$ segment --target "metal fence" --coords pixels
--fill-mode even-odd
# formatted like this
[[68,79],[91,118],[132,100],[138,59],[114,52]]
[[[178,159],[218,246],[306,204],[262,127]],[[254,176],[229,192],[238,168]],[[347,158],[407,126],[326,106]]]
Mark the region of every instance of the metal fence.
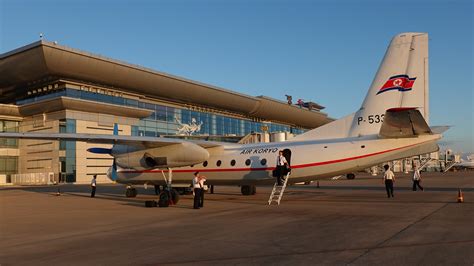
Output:
[[53,172],[49,172],[45,173],[38,173],[16,174],[12,174],[11,177],[11,183],[15,185],[51,185],[56,183],[56,181],[55,176]]

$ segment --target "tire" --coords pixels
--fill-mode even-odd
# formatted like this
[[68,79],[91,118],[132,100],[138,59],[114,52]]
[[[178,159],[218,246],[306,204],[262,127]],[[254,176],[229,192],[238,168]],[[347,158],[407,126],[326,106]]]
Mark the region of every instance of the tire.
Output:
[[242,195],[252,195],[253,190],[251,186],[247,185],[242,185],[241,187],[241,191]]
[[168,207],[169,205],[169,196],[167,191],[162,191],[159,196],[158,206],[161,207]]
[[174,204],[177,204],[179,202],[180,198],[180,194],[174,189],[172,189],[171,192],[171,197]]
[[346,175],[346,177],[348,180],[352,180],[355,179],[355,174],[351,173],[350,173]]
[[130,188],[126,189],[126,197],[131,198],[136,197],[137,195],[137,190],[134,188]]

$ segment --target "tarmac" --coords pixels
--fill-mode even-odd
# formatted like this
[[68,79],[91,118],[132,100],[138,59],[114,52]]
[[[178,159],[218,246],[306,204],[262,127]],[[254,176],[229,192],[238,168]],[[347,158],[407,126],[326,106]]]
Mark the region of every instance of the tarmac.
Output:
[[[279,206],[266,204],[272,187],[257,187],[257,194],[253,196],[242,196],[238,187],[216,187],[214,194],[206,194],[205,207],[198,210],[192,209],[192,195],[183,195],[177,205],[167,208],[144,208],[144,201],[155,199],[154,190],[139,187],[137,198],[126,198],[124,185],[98,184],[96,198],[91,198],[88,185],[64,185],[44,187],[0,187],[0,232],[0,265],[162,265],[171,264],[214,265],[418,265],[474,265],[474,171],[451,173],[422,173],[425,191],[412,191],[410,175],[396,174],[395,198],[387,198],[382,179],[362,174],[354,180],[323,180],[306,185],[288,187]],[[464,203],[456,203],[459,187],[463,191]],[[54,196],[59,187],[62,196]]]

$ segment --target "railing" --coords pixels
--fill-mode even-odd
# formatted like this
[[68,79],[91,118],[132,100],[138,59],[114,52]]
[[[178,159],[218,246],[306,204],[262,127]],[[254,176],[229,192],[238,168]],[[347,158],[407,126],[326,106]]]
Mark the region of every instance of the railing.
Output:
[[47,173],[38,173],[16,174],[12,174],[11,176],[11,180],[12,184],[17,185],[51,185],[56,183],[56,181],[55,176],[53,172],[49,172]]
[[456,164],[458,163],[455,161],[449,161],[451,162],[447,162],[445,165],[445,170],[444,168],[443,172],[447,172],[448,171]]

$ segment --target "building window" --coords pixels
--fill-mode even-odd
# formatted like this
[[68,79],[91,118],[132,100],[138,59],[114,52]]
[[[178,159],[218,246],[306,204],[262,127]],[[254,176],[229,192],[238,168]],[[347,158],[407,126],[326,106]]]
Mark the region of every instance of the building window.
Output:
[[18,157],[16,156],[0,156],[0,175],[9,175],[18,173],[17,166],[18,168]]
[[[65,151],[66,157],[60,158],[61,164],[61,171],[62,181],[71,182],[76,182],[76,141],[66,141],[60,140],[60,149]],[[76,120],[70,119],[59,120],[61,121],[59,127],[60,133],[76,133]]]
[[[15,121],[4,121],[0,120],[0,132],[18,132],[19,126],[19,122]],[[16,139],[0,138],[0,148],[17,148],[18,146],[18,140]]]

